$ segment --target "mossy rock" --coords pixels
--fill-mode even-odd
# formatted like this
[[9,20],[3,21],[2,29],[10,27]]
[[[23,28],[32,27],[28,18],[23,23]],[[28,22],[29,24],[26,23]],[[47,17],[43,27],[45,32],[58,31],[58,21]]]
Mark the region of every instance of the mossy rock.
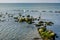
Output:
[[44,26],[44,22],[42,21],[38,22],[39,25]]
[[39,23],[34,25],[38,26],[44,26],[44,24],[42,23]]
[[38,28],[38,31],[41,36],[42,34],[40,33],[45,33],[46,29],[47,28]]
[[47,30],[47,34],[48,32],[49,34],[53,32],[52,30]]
[[35,24],[36,27],[42,26],[39,24]]
[[32,22],[32,19],[29,18],[25,18],[25,21],[28,22]]
[[55,33],[54,32],[44,31],[40,33],[40,35],[42,38],[46,38],[51,39],[55,37]]
[[40,21],[39,24],[42,23],[44,23],[44,21]]
[[41,32],[40,34],[42,38],[45,38],[46,36],[46,32]]
[[24,22],[25,20],[25,18],[21,18],[20,17],[19,22]]
[[41,29],[44,29],[42,30],[46,31],[46,27],[41,27]]
[[25,18],[25,21],[28,22],[29,18]]
[[42,26],[44,26],[44,24],[42,23],[38,23]]
[[53,37],[55,36],[55,33],[51,32],[53,33],[50,33],[50,36]]
[[43,29],[39,29],[38,32],[40,32],[40,33],[44,31]]
[[46,25],[51,26],[55,23],[51,22],[46,22],[45,21]]
[[30,17],[30,15],[27,15],[27,17]]
[[29,21],[26,23],[31,24],[33,23]]

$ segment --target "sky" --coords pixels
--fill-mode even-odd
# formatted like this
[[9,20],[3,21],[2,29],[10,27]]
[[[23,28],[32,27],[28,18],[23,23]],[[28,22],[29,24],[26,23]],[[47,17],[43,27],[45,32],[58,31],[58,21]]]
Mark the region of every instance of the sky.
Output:
[[0,0],[0,3],[60,3],[60,0]]

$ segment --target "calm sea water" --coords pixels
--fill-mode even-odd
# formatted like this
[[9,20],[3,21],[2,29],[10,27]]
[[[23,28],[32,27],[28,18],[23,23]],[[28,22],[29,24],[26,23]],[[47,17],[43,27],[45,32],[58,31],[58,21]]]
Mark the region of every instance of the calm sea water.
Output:
[[[29,14],[35,17],[39,17],[41,14],[41,17],[42,19],[54,22],[54,25],[50,27],[48,26],[47,28],[54,31],[56,34],[57,32],[57,34],[59,37],[59,38],[56,38],[56,40],[59,40],[60,38],[60,17],[60,13],[55,13],[55,11],[60,11],[60,4],[59,6],[60,3],[4,3],[0,4],[0,14],[5,14],[3,15],[6,17],[4,19],[7,21],[1,22],[0,23],[0,40],[29,40],[27,39],[31,40],[31,38],[33,38],[37,36],[36,30],[37,32],[36,27],[33,26],[35,25],[30,25],[26,23],[20,23],[14,22],[13,16],[12,18],[7,17],[9,16],[7,15],[5,15],[6,11],[8,14],[13,14],[14,16],[18,16],[18,13],[21,13],[23,15],[28,15]],[[35,10],[39,12],[32,12],[32,10]],[[42,11],[46,11],[47,12],[42,12]],[[2,19],[4,18],[0,17]],[[48,11],[53,11],[51,12]],[[26,10],[27,10],[27,11],[26,12]],[[8,20],[9,20],[9,21],[8,22]]]

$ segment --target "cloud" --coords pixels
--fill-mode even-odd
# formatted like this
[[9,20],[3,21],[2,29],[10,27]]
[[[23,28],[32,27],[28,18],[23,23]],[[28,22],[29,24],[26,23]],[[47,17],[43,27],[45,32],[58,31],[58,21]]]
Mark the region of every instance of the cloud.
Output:
[[0,0],[0,3],[60,3],[60,0]]

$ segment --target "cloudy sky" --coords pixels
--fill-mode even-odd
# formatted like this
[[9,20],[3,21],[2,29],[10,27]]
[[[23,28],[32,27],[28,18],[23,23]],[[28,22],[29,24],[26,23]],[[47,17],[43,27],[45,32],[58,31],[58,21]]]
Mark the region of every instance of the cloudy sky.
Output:
[[60,3],[60,0],[0,0],[0,3]]

